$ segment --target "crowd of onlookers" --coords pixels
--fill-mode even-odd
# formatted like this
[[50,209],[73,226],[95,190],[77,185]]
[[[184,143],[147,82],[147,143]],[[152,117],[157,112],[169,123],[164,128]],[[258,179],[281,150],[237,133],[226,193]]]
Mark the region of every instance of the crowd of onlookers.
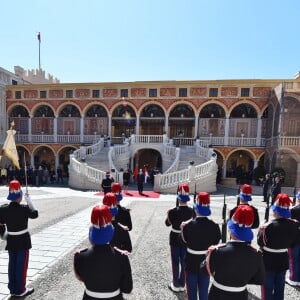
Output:
[[36,167],[28,166],[26,168],[27,176],[25,176],[25,168],[21,167],[20,169],[10,166],[6,168],[0,168],[0,185],[8,185],[10,181],[15,179],[19,181],[23,185],[37,186],[37,187],[45,185],[54,184],[62,184],[66,183],[66,179],[60,166],[56,169],[56,171],[54,167],[49,167],[40,165],[34,166]]

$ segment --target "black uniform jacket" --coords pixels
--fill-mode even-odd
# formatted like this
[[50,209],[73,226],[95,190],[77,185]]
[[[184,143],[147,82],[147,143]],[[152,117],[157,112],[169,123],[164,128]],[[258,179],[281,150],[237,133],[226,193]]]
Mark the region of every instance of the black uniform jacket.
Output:
[[[259,227],[260,222],[259,218],[258,209],[253,206],[249,204],[245,203],[242,203],[238,205],[247,205],[251,207],[253,211],[254,215],[254,221],[251,227],[254,229]],[[238,206],[237,206],[233,208],[229,211],[229,219],[231,219]]]
[[121,225],[120,226],[116,220],[113,220],[112,223],[114,227],[114,233],[113,238],[110,243],[113,246],[115,246],[122,250],[127,250],[128,252],[132,252],[132,245],[128,230],[123,229]]
[[[218,224],[211,220],[206,217],[196,217],[196,218],[187,223],[183,228],[182,233],[182,237],[186,244],[187,248],[197,251],[205,251],[212,245],[218,244],[221,238],[221,234],[220,229]],[[205,259],[206,255],[204,254],[191,254],[188,250],[185,259],[185,267],[186,271],[198,274],[200,270],[200,266],[201,262]]]
[[168,211],[167,218],[165,221],[166,226],[172,226],[172,229],[179,231],[178,233],[171,230],[169,237],[169,244],[172,246],[185,246],[181,239],[181,229],[180,227],[181,223],[190,219],[193,217],[193,210],[191,207],[187,206],[178,206]]
[[[15,201],[13,201],[8,204],[5,204],[0,207],[0,223],[5,224],[8,232],[16,232],[24,230],[28,228],[28,218],[34,219],[38,217],[38,210],[32,210],[26,205],[20,204]],[[31,241],[29,232],[25,233],[20,235],[9,235],[8,233],[7,239],[6,250],[24,250],[32,248]]]
[[[258,233],[258,245],[262,247],[265,246],[272,249],[287,249],[296,245],[299,241],[300,232],[299,229],[299,222],[290,219],[284,218],[279,218],[262,225]],[[280,272],[289,269],[288,258],[288,252],[275,253],[263,250],[263,256],[266,270],[271,271]]]
[[[208,263],[210,271],[216,282],[223,285],[233,287],[241,287],[250,284],[262,284],[265,276],[265,271],[261,252],[245,242],[235,241],[230,241],[218,247],[212,251]],[[209,299],[220,299],[225,300],[240,299],[238,300],[248,299],[248,294],[247,290],[240,292],[230,292],[221,290],[212,285],[209,294]]]
[[126,208],[118,204],[117,206],[118,208],[118,212],[115,218],[116,221],[123,225],[128,227],[129,231],[133,230],[132,229],[132,222],[130,213],[129,209]]
[[112,178],[104,178],[102,181],[101,186],[103,190],[104,194],[105,193],[111,192],[111,186],[114,181]]
[[291,217],[292,219],[296,219],[299,223],[300,221],[300,204],[297,205],[293,207],[292,206],[291,213]]
[[[95,292],[113,292],[119,289],[121,293],[118,296],[107,299],[114,300],[123,299],[122,293],[130,293],[133,287],[131,267],[128,256],[120,254],[120,253],[112,248],[110,244],[104,245],[97,245],[79,252],[75,253],[74,260],[74,271],[84,283],[86,288],[90,291]],[[91,297],[84,293],[83,300],[95,300],[96,298]]]

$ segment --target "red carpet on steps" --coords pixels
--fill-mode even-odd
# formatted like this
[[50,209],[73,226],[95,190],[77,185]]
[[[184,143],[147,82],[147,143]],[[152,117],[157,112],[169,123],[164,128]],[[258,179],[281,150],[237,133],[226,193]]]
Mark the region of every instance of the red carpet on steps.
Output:
[[[128,193],[122,192],[123,198],[126,197],[132,197],[149,198],[159,198],[160,196],[160,194],[152,191],[144,191],[142,195],[139,194],[138,191],[130,190],[126,192]],[[98,192],[94,195],[100,196],[104,196],[104,193],[102,192]]]

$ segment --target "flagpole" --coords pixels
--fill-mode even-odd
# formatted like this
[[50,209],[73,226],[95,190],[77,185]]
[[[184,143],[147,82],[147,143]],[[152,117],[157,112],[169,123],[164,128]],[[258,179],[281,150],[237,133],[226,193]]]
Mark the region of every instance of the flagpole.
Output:
[[40,32],[39,32],[37,36],[39,43],[39,71],[41,68],[40,53],[40,51],[41,37]]
[[25,154],[25,150],[24,152],[24,164],[25,178],[26,193],[27,195],[28,193],[28,188],[27,173],[27,168]]

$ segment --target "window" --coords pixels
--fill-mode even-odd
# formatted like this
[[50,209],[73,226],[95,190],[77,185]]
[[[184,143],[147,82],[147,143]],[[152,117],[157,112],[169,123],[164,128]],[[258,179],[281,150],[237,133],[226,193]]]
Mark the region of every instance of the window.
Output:
[[128,97],[128,89],[121,89],[121,97]]
[[149,89],[149,97],[157,97],[157,89]]
[[209,91],[209,97],[217,97],[218,95],[218,88],[210,88]]
[[47,91],[40,91],[40,98],[47,98]]
[[19,83],[17,81],[12,79],[12,85],[17,85]]
[[15,98],[17,99],[21,99],[22,95],[21,96],[21,91],[16,91],[15,94]]
[[98,90],[93,90],[92,93],[92,97],[95,98],[99,98],[100,96],[100,91]]
[[179,88],[179,97],[187,97],[187,88]]
[[249,97],[250,93],[250,89],[248,88],[241,88],[241,97]]
[[73,90],[66,90],[66,98],[73,98]]

